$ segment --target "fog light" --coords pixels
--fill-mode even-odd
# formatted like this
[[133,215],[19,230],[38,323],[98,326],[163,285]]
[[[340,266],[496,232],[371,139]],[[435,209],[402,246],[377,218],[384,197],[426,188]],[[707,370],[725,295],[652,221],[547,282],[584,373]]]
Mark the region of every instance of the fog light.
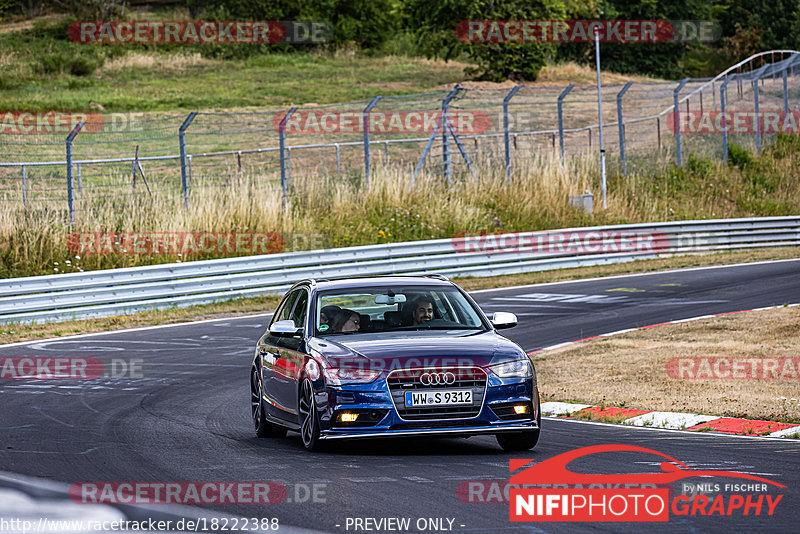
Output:
[[358,417],[359,414],[355,413],[351,413],[345,412],[346,413],[341,413],[339,416],[339,420],[344,423],[350,423],[355,422]]
[[514,408],[515,414],[523,414],[528,413],[528,406],[523,404],[524,405],[515,405]]

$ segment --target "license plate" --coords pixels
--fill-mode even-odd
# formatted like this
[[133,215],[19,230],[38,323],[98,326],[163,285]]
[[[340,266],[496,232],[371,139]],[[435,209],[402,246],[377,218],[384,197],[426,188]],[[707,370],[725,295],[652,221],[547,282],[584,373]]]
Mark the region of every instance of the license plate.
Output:
[[435,406],[452,405],[468,405],[472,404],[472,390],[467,389],[465,390],[437,390],[405,392],[405,407]]

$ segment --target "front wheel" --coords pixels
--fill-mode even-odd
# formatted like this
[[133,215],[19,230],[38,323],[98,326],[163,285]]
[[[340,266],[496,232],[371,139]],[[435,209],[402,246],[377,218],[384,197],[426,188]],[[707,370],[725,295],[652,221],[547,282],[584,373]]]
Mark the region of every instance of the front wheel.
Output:
[[262,389],[258,365],[254,365],[251,374],[251,413],[254,423],[256,434],[259,438],[274,437],[282,437],[286,435],[287,429],[270,423],[266,418],[263,403]]
[[300,433],[303,444],[306,449],[310,451],[320,450],[321,446],[319,418],[317,414],[316,405],[312,383],[308,378],[303,380],[299,396],[299,401],[298,405],[299,409],[301,426]]
[[501,448],[506,451],[524,451],[532,449],[538,442],[540,434],[540,429],[516,433],[497,434],[496,438]]

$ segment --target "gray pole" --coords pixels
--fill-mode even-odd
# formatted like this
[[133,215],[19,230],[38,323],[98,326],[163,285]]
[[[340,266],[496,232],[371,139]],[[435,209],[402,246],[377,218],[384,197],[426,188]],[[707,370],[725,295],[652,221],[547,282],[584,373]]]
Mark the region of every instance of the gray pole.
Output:
[[23,205],[27,207],[27,201],[26,180],[26,168],[23,164],[22,169],[22,184],[23,192],[22,190],[23,196]]
[[75,221],[74,194],[73,182],[72,153],[72,144],[74,139],[86,122],[82,121],[77,123],[66,139],[66,160],[68,206],[70,227],[74,229]]
[[[601,184],[603,207],[605,210],[607,208],[605,155],[603,137],[602,101],[600,70],[599,28],[595,27],[594,32],[595,42],[597,81],[598,112],[599,128],[600,161],[601,165]],[[591,128],[589,131],[591,136]]]
[[365,187],[369,188],[371,168],[370,154],[369,131],[369,113],[382,97],[379,95],[372,99],[372,100],[364,110],[362,122],[363,128],[364,155],[365,159]]
[[723,148],[723,153],[722,155],[723,161],[727,163],[728,159],[728,140],[726,114],[726,94],[727,84],[738,74],[735,74],[731,77],[726,79],[720,86],[720,105],[722,118],[721,119]]
[[622,167],[623,173],[627,178],[627,169],[625,147],[625,137],[622,106],[622,98],[627,91],[632,86],[633,82],[628,82],[617,95],[617,104],[618,126],[620,149],[620,160]]
[[754,103],[756,138],[756,145],[758,154],[761,154],[762,142],[761,129],[759,113],[759,90],[758,83],[762,75],[769,65],[764,65],[755,72],[752,82],[754,94]]
[[565,165],[565,144],[564,135],[563,112],[563,100],[575,86],[574,84],[570,84],[562,91],[557,100],[557,115],[559,135],[560,153],[562,165]]
[[340,177],[341,173],[340,158],[340,146],[337,142],[335,145],[336,157],[336,161],[337,173]]
[[450,95],[452,94],[452,92],[442,101],[442,142],[443,168],[448,187],[451,181],[450,175],[451,171],[450,166],[450,158],[447,127],[449,122],[447,117],[447,113]]
[[788,96],[788,86],[787,71],[785,68],[782,72],[783,91],[784,107],[784,111],[787,112],[789,111]]
[[198,112],[191,112],[184,121],[179,129],[179,142],[181,171],[181,186],[184,203],[184,208],[188,210],[189,200],[189,182],[187,169],[185,139],[185,132],[194,119]]
[[461,88],[457,83],[456,85],[444,99],[442,103],[442,139],[443,161],[443,167],[445,176],[448,186],[451,184],[451,172],[450,151],[448,135],[448,130],[449,120],[447,114],[448,114],[450,101],[455,97]]
[[77,163],[77,167],[78,187],[78,193],[82,195],[82,170],[81,163]]
[[674,131],[676,142],[676,147],[677,167],[682,167],[682,151],[681,138],[679,114],[679,105],[678,100],[680,91],[690,79],[685,77],[673,91],[674,109],[673,107],[674,123]]
[[285,135],[285,130],[286,124],[290,118],[297,109],[297,107],[292,107],[280,122],[278,130],[279,130],[279,145],[280,157],[281,179],[281,183],[283,198],[283,206],[286,207],[288,200],[287,160],[286,158]]
[[505,154],[506,180],[510,182],[510,147],[509,124],[509,119],[508,106],[511,99],[521,87],[518,85],[513,88],[510,91],[503,100],[503,124],[504,132]]

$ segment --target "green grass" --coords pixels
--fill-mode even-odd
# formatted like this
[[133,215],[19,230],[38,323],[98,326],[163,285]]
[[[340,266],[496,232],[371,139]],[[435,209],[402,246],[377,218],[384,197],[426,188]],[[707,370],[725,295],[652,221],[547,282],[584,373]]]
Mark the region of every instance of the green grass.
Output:
[[68,19],[40,24],[31,29],[0,34],[0,66],[4,70],[0,82],[0,95],[5,110],[88,110],[90,102],[100,104],[109,112],[132,111],[177,111],[223,109],[248,107],[273,108],[311,103],[324,104],[371,98],[377,94],[390,95],[417,93],[463,80],[463,64],[428,60],[400,55],[374,56],[353,50],[323,51],[284,50],[257,45],[216,46],[200,45],[93,45],[74,43],[67,39]]

